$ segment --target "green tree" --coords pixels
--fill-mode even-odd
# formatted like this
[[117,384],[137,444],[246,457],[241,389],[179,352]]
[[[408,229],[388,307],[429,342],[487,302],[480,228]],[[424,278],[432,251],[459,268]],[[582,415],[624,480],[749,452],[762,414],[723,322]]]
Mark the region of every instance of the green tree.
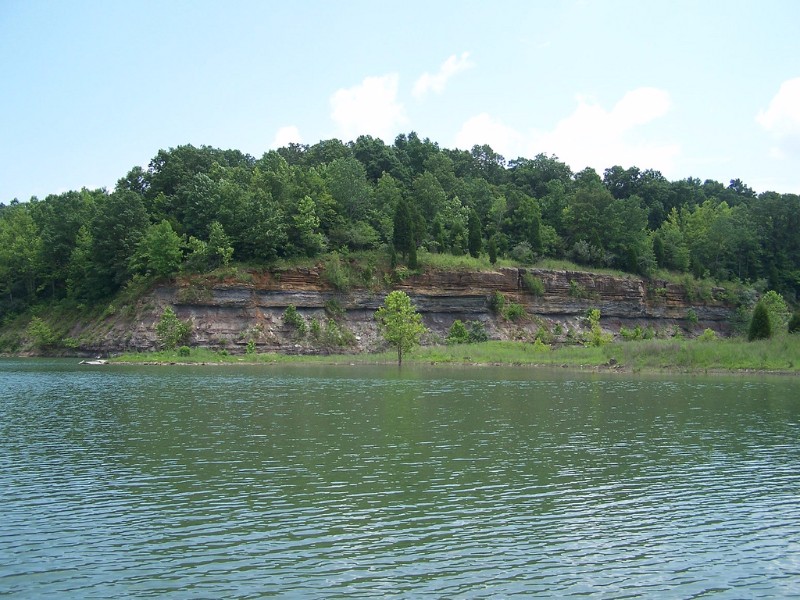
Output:
[[172,307],[168,306],[164,311],[159,321],[156,326],[156,335],[160,345],[163,349],[170,350],[175,349],[178,344],[184,343],[188,338],[191,332],[191,323],[187,321],[181,321],[177,316]]
[[477,258],[480,254],[482,246],[482,229],[478,213],[472,208],[469,213],[468,222],[468,249],[470,254],[473,258]]
[[766,292],[759,302],[765,307],[769,315],[770,329],[773,333],[786,330],[790,315],[789,309],[783,297],[777,291],[771,290]]
[[167,220],[163,220],[159,223],[152,225],[147,229],[132,258],[132,266],[133,270],[151,274],[157,277],[166,277],[176,272],[180,267],[183,256],[182,247],[182,241]]
[[497,254],[498,250],[497,245],[496,236],[493,235],[489,240],[487,248],[490,264],[494,265],[497,261]]
[[55,343],[57,338],[48,324],[43,321],[40,317],[33,317],[30,322],[26,330],[27,335],[31,338],[33,344],[36,348],[41,349],[47,348]]
[[92,263],[92,286],[91,297],[101,298],[114,292],[126,282],[130,275],[130,260],[149,225],[149,219],[141,196],[131,191],[113,192],[98,204],[97,211],[90,225],[90,232],[92,247],[90,259]]
[[748,332],[748,341],[752,341],[760,339],[769,339],[772,334],[768,309],[763,303],[759,302],[754,309]]
[[393,230],[393,243],[395,250],[401,254],[405,261],[415,246],[412,217],[409,205],[403,198],[400,198],[395,210]]
[[209,237],[207,249],[207,253],[210,260],[217,265],[227,266],[231,261],[234,250],[226,233],[222,225],[215,220],[210,227]]
[[446,340],[448,345],[459,344],[465,344],[470,342],[470,335],[464,323],[460,320],[456,319],[449,330]]
[[374,315],[376,319],[386,342],[397,349],[398,365],[402,364],[403,355],[419,343],[421,337],[426,330],[422,323],[421,315],[414,308],[408,295],[402,291],[393,291],[388,294],[383,304]]
[[800,332],[800,311],[795,311],[792,315],[788,323],[787,328],[788,333],[792,334]]
[[322,251],[325,246],[324,236],[319,232],[320,220],[316,212],[316,206],[312,198],[308,196],[304,196],[298,205],[297,212],[293,217],[294,230],[295,236],[295,242],[299,250],[309,257],[313,257]]

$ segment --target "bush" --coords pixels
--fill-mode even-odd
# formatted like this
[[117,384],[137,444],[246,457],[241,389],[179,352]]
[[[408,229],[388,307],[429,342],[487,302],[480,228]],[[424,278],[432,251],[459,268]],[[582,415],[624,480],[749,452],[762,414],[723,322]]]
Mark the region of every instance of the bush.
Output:
[[796,333],[800,332],[800,311],[794,313],[789,321],[788,326],[788,333]]
[[535,261],[535,255],[530,244],[526,241],[523,241],[515,246],[510,253],[511,258],[516,261],[523,264],[533,264]]
[[688,322],[692,327],[696,327],[699,321],[698,316],[696,312],[693,308],[689,308],[686,317]]
[[310,332],[312,336],[315,340],[319,340],[321,335],[321,326],[319,320],[316,318],[312,318],[310,324]]
[[294,305],[290,305],[284,310],[283,319],[284,324],[295,328],[298,334],[302,336],[306,333],[306,324],[302,316],[298,312]]
[[324,311],[330,318],[337,319],[343,318],[345,314],[345,310],[337,300],[332,298],[324,302]]
[[30,337],[35,347],[40,348],[44,348],[52,345],[56,342],[56,337],[51,328],[39,317],[33,317],[30,322],[26,330],[27,335]]
[[162,348],[167,350],[171,350],[175,349],[177,345],[187,340],[191,332],[191,325],[189,321],[181,321],[175,313],[172,307],[167,307],[164,311],[156,327],[156,332],[157,338]]
[[587,313],[587,317],[590,327],[590,331],[586,337],[585,342],[585,346],[597,347],[602,346],[610,342],[612,338],[612,335],[603,333],[599,323],[601,313],[599,309],[590,309]]
[[484,342],[488,340],[488,335],[486,331],[483,323],[479,321],[472,321],[468,323],[469,335],[469,343],[479,343]]
[[462,321],[457,319],[454,322],[450,328],[445,342],[449,345],[456,344],[462,344],[469,343],[469,333],[466,327]]
[[323,338],[323,340],[326,345],[336,347],[342,347],[354,345],[356,340],[354,334],[347,328],[339,325],[336,321],[330,320],[326,322]]
[[761,339],[766,339],[770,338],[772,333],[769,315],[767,308],[763,303],[759,302],[754,309],[748,332],[748,340],[751,341]]
[[569,296],[580,299],[587,298],[588,294],[585,287],[581,284],[574,280],[570,280],[569,285]]
[[712,330],[707,327],[704,331],[697,339],[702,342],[715,341],[717,338],[717,334]]
[[182,357],[186,357],[190,356],[190,349],[188,346],[184,345],[178,349],[178,355]]
[[504,318],[510,321],[519,322],[527,319],[528,315],[523,305],[511,302],[507,304],[503,312]]
[[525,273],[523,277],[523,284],[526,290],[528,291],[533,295],[539,297],[543,296],[545,291],[544,283],[540,278],[536,277],[529,273]]
[[494,291],[489,298],[489,308],[492,313],[499,315],[503,313],[505,306],[506,300],[504,295],[498,291]]
[[790,312],[783,297],[777,292],[771,290],[766,292],[759,302],[766,308],[769,317],[771,333],[773,333],[784,330],[787,326],[790,314]]
[[337,252],[332,252],[324,261],[324,278],[337,290],[342,291],[346,291],[351,287],[349,269],[342,261]]

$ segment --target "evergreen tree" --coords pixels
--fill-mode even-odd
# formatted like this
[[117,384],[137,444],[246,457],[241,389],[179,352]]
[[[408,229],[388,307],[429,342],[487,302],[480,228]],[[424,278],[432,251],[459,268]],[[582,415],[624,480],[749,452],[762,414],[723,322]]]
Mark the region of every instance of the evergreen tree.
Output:
[[763,303],[759,302],[754,309],[748,333],[748,341],[770,338],[772,333],[771,328],[769,314],[767,308]]
[[470,254],[473,258],[477,258],[479,256],[482,246],[481,224],[477,212],[472,208],[469,213],[468,224],[468,249]]
[[411,212],[408,204],[406,200],[401,198],[395,211],[394,221],[393,242],[394,248],[402,255],[405,260],[408,257],[415,245],[413,231],[413,226]]
[[489,240],[487,248],[490,263],[493,265],[497,262],[497,244],[495,236],[492,236]]

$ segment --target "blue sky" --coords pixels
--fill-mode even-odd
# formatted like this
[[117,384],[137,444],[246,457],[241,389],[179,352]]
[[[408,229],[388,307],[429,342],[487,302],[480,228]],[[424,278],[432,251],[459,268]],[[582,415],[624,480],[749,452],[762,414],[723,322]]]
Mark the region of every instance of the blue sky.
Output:
[[800,192],[800,3],[793,0],[699,1],[596,0],[493,2],[447,1],[160,1],[156,2],[0,0],[0,203],[88,187],[110,188],[135,165],[146,166],[157,151],[187,143],[239,149],[256,157],[291,140],[311,144],[334,136],[347,141],[366,133],[391,143],[398,133],[414,131],[448,148],[487,143],[508,159],[553,153],[577,171],[589,165],[599,171],[616,164],[661,170],[667,178],[741,179],[757,191]]

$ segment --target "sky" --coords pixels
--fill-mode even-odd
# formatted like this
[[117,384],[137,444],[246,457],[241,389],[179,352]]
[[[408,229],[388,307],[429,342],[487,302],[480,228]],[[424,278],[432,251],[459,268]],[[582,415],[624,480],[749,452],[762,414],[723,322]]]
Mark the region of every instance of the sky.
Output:
[[545,153],[566,162],[576,172],[590,166],[599,172],[614,165],[660,170],[670,181],[692,177],[725,183],[738,178],[758,192],[800,193],[800,3],[795,0],[669,0],[391,1],[306,0],[146,1],[106,0],[0,0],[0,203],[88,188],[109,189],[134,166],[146,167],[159,150],[187,144],[239,149],[259,159],[265,152],[294,142],[310,144],[335,137],[347,142],[365,133],[391,144],[398,134],[414,131],[446,148],[470,149],[474,144],[488,144],[508,160]]

